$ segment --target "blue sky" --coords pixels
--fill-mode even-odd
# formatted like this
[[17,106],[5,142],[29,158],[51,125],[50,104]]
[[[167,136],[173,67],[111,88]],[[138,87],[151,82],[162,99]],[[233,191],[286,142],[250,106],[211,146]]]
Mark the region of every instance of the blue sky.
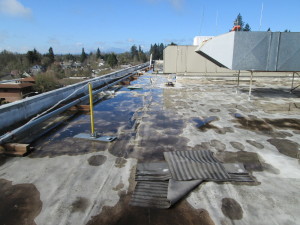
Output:
[[[242,15],[244,22],[249,23],[253,31],[265,31],[270,27],[272,31],[283,31],[287,29],[294,31],[300,31],[299,15],[300,1],[296,0],[279,1],[275,0],[188,0],[75,0],[71,1],[63,0],[0,0],[0,51],[4,49],[16,52],[24,53],[34,48],[43,53],[47,52],[50,46],[53,47],[55,53],[80,53],[83,46],[87,52],[94,51],[99,47],[101,51],[114,51],[118,52],[128,50],[133,44],[141,46],[146,52],[152,43],[163,43],[167,44],[172,41],[178,44],[192,44],[194,36],[215,36],[229,31],[238,13]],[[263,8],[262,21],[260,30],[260,19],[263,2]]]

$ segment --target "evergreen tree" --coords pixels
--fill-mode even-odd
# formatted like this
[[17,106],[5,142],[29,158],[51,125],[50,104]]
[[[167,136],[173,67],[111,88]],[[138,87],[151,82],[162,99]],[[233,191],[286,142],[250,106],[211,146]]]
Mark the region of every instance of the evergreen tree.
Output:
[[162,42],[159,46],[159,59],[163,59],[163,51],[165,47],[163,43]]
[[146,62],[148,60],[146,55],[143,51],[141,47],[142,46],[139,46],[138,55],[139,61],[142,62]]
[[237,26],[239,25],[241,28],[239,29],[243,30],[244,26],[244,24],[241,14],[239,13],[234,22],[234,25]]
[[31,64],[31,65],[40,63],[41,59],[41,57],[40,52],[39,54],[35,48],[34,49],[33,51],[28,51],[26,55],[27,61],[28,59],[29,64]]
[[270,32],[271,32],[270,26],[267,31]]
[[50,46],[48,56],[50,60],[50,61],[52,64],[55,60],[54,51],[53,53],[53,48],[51,47]]
[[285,28],[284,32],[292,32],[290,30],[286,29]]
[[113,68],[114,67],[118,64],[118,61],[116,55],[114,53],[110,53],[112,54],[109,54],[107,58],[107,62],[110,66],[111,67]]
[[159,49],[158,50],[158,45],[155,43],[152,47],[152,51],[151,51],[153,59],[154,60],[158,60],[160,56]]
[[150,52],[148,53],[152,54],[152,59],[155,60],[163,59],[163,51],[165,47],[163,43],[159,44],[157,44],[151,45],[150,50]]
[[81,62],[84,62],[87,58],[87,56],[85,52],[84,48],[82,48],[82,53],[80,59]]
[[243,31],[251,31],[251,28],[249,24],[247,22],[245,26],[243,29]]
[[138,51],[136,46],[134,44],[131,48],[130,52],[131,54],[131,58],[134,59],[135,57],[138,58]]
[[101,58],[101,53],[99,47],[96,52],[96,58],[99,59]]

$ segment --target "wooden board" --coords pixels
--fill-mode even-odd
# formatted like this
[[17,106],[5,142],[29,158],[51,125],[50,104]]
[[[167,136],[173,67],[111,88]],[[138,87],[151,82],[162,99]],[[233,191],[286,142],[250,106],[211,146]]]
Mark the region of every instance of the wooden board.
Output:
[[18,156],[23,156],[31,150],[30,145],[28,144],[10,143],[8,143],[1,146],[1,153],[9,155]]

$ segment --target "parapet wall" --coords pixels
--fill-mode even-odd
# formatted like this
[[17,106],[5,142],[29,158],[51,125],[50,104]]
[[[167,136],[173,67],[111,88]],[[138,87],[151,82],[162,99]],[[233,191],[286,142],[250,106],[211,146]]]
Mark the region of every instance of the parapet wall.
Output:
[[[54,105],[58,102],[67,97],[74,92],[74,97],[87,93],[87,88],[81,88],[91,81],[94,89],[95,88],[99,87],[109,82],[122,77],[130,73],[132,73],[149,65],[149,63],[145,63],[137,66],[132,67],[118,71],[96,78],[88,80],[72,85],[55,90],[31,97],[18,101],[7,104],[0,106],[0,133],[6,130],[10,127],[21,122],[30,118],[35,115],[40,113],[46,110]],[[78,90],[77,92],[74,91]]]

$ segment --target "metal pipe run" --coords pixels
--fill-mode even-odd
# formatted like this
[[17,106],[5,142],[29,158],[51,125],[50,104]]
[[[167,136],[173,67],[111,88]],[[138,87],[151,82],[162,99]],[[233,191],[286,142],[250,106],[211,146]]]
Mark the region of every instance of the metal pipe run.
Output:
[[94,136],[92,137],[96,136],[94,126],[94,117],[93,104],[93,100],[92,85],[91,83],[88,83],[89,90],[89,94],[90,110],[91,126],[91,136]]
[[[0,145],[7,143],[10,141],[15,137],[22,133],[38,124],[43,122],[50,118],[59,114],[65,111],[69,108],[73,106],[77,105],[89,99],[89,95],[86,95],[69,103],[53,111],[27,123],[20,127],[4,135],[0,138]],[[93,96],[100,92],[105,90],[112,86],[113,86],[122,81],[133,75],[134,74],[129,74],[120,79],[119,79],[114,82],[107,85],[106,86],[92,92]]]

